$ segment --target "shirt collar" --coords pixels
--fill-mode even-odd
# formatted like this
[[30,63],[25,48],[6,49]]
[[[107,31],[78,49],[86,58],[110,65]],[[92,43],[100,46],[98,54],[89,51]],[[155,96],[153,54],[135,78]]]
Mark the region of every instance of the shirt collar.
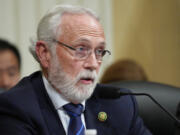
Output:
[[[58,109],[62,109],[62,107],[66,104],[71,103],[67,100],[59,93],[57,92],[59,91],[55,90],[45,77],[43,74],[42,79],[43,77],[43,82],[45,86],[47,92],[53,104],[54,105],[56,110]],[[85,101],[84,101],[81,103],[84,107],[85,109]]]

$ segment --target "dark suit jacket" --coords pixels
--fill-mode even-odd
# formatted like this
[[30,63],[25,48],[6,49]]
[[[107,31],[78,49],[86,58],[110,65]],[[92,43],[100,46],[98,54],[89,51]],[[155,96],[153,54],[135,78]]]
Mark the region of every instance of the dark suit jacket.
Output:
[[[25,78],[21,80],[19,84],[7,92],[0,94],[0,135],[65,135],[64,129],[56,111],[45,89],[40,72],[36,72],[30,76]],[[112,88],[111,86],[103,85],[97,85],[94,93],[90,99],[86,101],[85,116],[85,120],[87,129],[97,129],[99,135],[150,135],[149,131],[145,128],[141,120],[138,116],[137,111],[137,106],[135,100],[132,96],[125,96],[118,99],[108,100],[98,98],[98,91],[107,88]],[[107,113],[107,119],[104,123],[98,120],[98,113],[103,111]],[[123,92],[127,90],[122,89]]]

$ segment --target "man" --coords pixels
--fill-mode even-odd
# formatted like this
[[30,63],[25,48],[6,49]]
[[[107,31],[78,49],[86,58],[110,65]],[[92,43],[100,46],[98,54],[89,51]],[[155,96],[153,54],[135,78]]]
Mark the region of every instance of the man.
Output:
[[8,90],[12,87],[17,84],[20,78],[20,71],[21,61],[20,54],[17,48],[12,44],[6,41],[1,39],[0,42],[0,89],[7,90]]
[[[0,131],[1,135],[63,135],[84,135],[84,131],[88,129],[96,129],[98,135],[149,135],[151,134],[144,126],[141,119],[137,116],[137,106],[134,98],[130,96],[125,96],[119,99],[113,100],[99,99],[99,91],[106,89],[114,89],[110,86],[98,85],[96,87],[97,77],[102,61],[102,57],[106,54],[111,53],[107,50],[105,50],[105,39],[103,29],[96,15],[90,10],[78,7],[68,6],[57,6],[49,11],[41,20],[38,27],[36,45],[31,47],[32,54],[37,54],[33,57],[37,59],[41,66],[42,72],[37,72],[28,77],[24,78],[19,84],[10,91],[1,95],[0,96]],[[123,88],[122,91],[126,91]]]

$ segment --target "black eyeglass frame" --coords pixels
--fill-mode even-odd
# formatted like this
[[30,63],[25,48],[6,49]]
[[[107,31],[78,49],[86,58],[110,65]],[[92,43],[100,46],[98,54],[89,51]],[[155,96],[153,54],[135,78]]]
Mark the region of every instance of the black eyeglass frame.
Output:
[[[74,51],[76,51],[76,48],[75,48],[64,43],[54,39],[51,41],[58,43],[56,44],[61,45]],[[102,59],[103,58],[103,55],[104,57],[107,52],[110,56],[111,54],[112,53],[108,50],[103,50],[102,55]],[[101,58],[101,62],[102,60]]]

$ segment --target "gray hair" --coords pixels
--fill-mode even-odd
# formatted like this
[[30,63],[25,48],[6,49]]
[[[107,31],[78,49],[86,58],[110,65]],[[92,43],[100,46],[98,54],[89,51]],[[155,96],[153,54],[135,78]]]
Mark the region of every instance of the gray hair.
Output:
[[38,61],[35,50],[36,42],[40,40],[48,42],[47,43],[47,45],[51,52],[51,53],[55,52],[54,50],[55,48],[53,44],[53,39],[57,39],[60,35],[61,28],[59,27],[61,22],[61,18],[65,13],[72,14],[86,14],[91,16],[97,20],[99,21],[99,17],[91,10],[86,8],[74,6],[68,5],[58,5],[56,6],[47,12],[47,13],[40,21],[38,25],[37,32],[37,38],[33,39],[31,39],[31,45],[29,48],[30,51],[34,58]]

